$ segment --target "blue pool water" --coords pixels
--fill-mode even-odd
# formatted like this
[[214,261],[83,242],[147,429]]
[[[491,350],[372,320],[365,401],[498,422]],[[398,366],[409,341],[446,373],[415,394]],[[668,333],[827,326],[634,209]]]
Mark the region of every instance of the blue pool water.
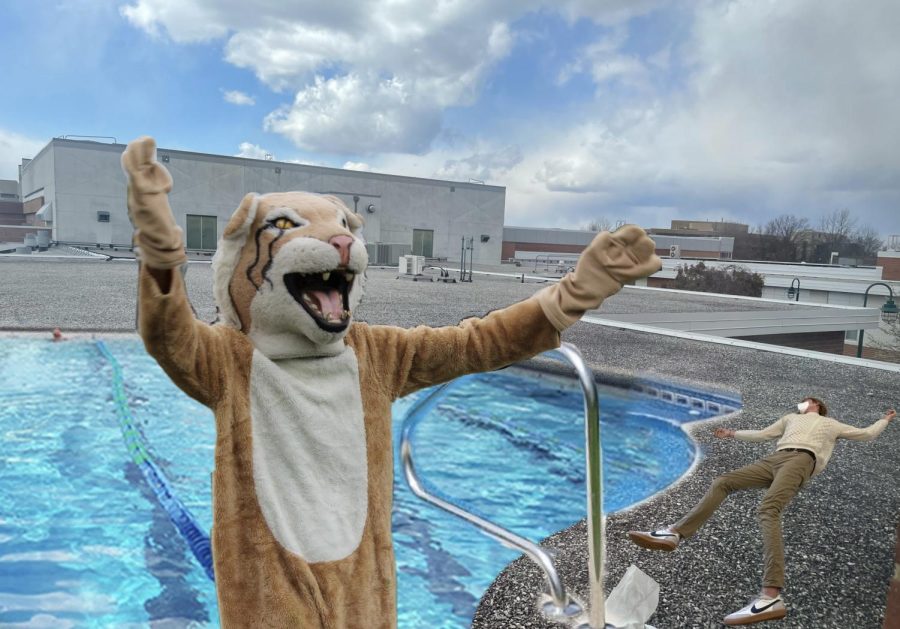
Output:
[[[218,627],[214,588],[126,451],[116,416],[110,363],[90,340],[54,344],[36,338],[0,337],[0,627],[144,627],[159,621],[167,627]],[[554,378],[535,378],[510,370],[475,377],[453,390],[418,428],[413,442],[419,470],[429,485],[517,533],[537,541],[585,517],[583,401],[577,385]],[[400,627],[466,628],[480,597],[497,573],[518,555],[452,517],[412,496],[397,464],[395,473],[394,532],[398,564]],[[697,452],[678,424],[710,416],[720,409],[678,390],[666,394],[647,386],[658,398],[667,395],[672,403],[613,388],[600,389],[604,466],[604,509],[609,512],[630,505],[666,487],[687,470]],[[153,457],[177,495],[207,532],[211,523],[210,474],[213,464],[214,425],[210,411],[177,390],[134,338],[114,338],[105,342],[122,369],[128,403]],[[414,397],[395,403],[395,435]]]

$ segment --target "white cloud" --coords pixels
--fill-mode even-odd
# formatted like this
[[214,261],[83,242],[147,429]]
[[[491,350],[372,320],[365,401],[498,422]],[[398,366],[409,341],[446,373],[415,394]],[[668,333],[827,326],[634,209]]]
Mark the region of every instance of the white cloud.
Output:
[[[855,207],[860,219],[900,228],[896,208],[900,202],[900,166],[895,139],[900,136],[900,119],[895,110],[900,93],[900,44],[891,25],[900,20],[900,5],[886,0],[851,6],[838,2],[801,1],[783,3],[736,0],[700,5],[682,63],[689,71],[682,87],[674,93],[639,93],[624,105],[580,121],[530,153],[543,155],[532,173],[512,173],[524,182],[530,175],[549,192],[570,192],[607,207],[674,205],[697,215],[729,207],[754,223],[767,213],[798,212],[814,217],[838,207]],[[640,69],[617,63],[622,54],[599,45],[586,60],[610,59],[615,62],[589,66],[598,87],[598,106],[604,106],[602,84],[612,79],[659,71],[676,62],[674,50],[657,56]]]
[[572,20],[584,17],[602,23],[614,23],[648,10],[656,3],[619,0],[569,0],[558,3],[536,0],[461,1],[444,3],[363,1],[354,3],[284,2],[269,0],[254,3],[207,0],[138,0],[122,8],[122,14],[135,26],[159,38],[165,31],[176,43],[200,42],[218,38],[225,39],[225,58],[235,66],[251,69],[261,81],[276,90],[292,90],[294,99],[266,117],[266,127],[291,139],[298,146],[311,151],[370,153],[390,151],[424,152],[441,131],[443,110],[473,103],[497,62],[508,55],[514,41],[509,24],[531,11],[541,8],[558,11]]
[[519,146],[506,146],[496,150],[478,151],[466,157],[447,159],[442,167],[433,174],[435,178],[463,181],[473,179],[487,183],[494,184],[503,181],[511,169],[523,161],[523,154]]
[[235,154],[236,157],[241,157],[255,159],[274,159],[274,155],[265,149],[256,144],[248,142],[242,142],[239,146],[239,153]]
[[229,90],[227,91],[223,90],[223,97],[226,102],[240,106],[250,106],[255,105],[255,98],[243,92],[236,90]]
[[367,163],[363,162],[348,161],[343,164],[342,168],[347,170],[364,171],[368,172],[372,171],[372,167]]
[[292,105],[283,107],[265,117],[264,129],[284,135],[305,150],[337,153],[368,154],[382,152],[423,152],[440,129],[440,110],[427,102],[421,102],[413,87],[396,78],[381,80],[373,76],[350,75],[326,80],[318,76],[314,84],[298,92]]
[[15,132],[0,128],[0,179],[18,180],[18,166],[23,158],[31,159],[46,145],[49,140],[40,140],[28,137]]
[[135,26],[144,30],[154,37],[162,36],[158,26],[163,25],[173,39],[179,42],[189,42],[205,41],[224,36],[228,30],[228,24],[218,18],[215,7],[206,2],[181,2],[177,0],[139,0],[133,5],[120,6],[120,13]]
[[[767,213],[821,213],[840,206],[872,213],[859,219],[874,223],[900,206],[900,164],[894,144],[900,133],[900,117],[893,112],[900,97],[900,42],[891,27],[900,20],[900,5],[890,0],[850,4],[836,0],[711,0],[701,3],[669,3],[667,13],[679,13],[668,32],[658,25],[648,33],[673,33],[650,50],[637,53],[630,18],[650,11],[661,2],[621,0],[509,0],[430,3],[364,1],[356,3],[217,2],[213,0],[133,0],[122,12],[137,28],[184,43],[220,39],[228,62],[252,71],[266,86],[289,93],[288,102],[265,117],[265,129],[282,134],[307,151],[362,160],[378,171],[457,179],[477,178],[507,186],[507,221],[574,226],[597,214],[657,225],[674,214],[764,220]],[[435,148],[435,138],[445,138],[443,111],[473,103],[520,35],[512,30],[518,18],[537,9],[561,13],[573,23],[583,18],[611,27],[559,72],[561,83],[578,74],[594,79],[596,100],[552,119],[538,111],[533,118],[507,121],[506,136]]]

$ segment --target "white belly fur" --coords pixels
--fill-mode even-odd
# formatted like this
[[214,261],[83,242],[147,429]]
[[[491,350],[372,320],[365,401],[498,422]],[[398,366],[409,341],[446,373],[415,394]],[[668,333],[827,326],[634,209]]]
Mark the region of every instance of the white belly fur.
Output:
[[283,547],[310,563],[339,560],[351,554],[360,544],[367,513],[367,455],[357,359],[350,347],[336,356],[273,361],[254,350],[250,384],[254,483],[263,516],[275,538]]

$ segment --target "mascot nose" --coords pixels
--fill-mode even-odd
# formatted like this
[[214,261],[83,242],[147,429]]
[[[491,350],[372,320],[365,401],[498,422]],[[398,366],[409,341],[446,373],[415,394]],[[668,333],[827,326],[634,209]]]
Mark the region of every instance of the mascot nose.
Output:
[[340,255],[341,262],[339,263],[343,266],[345,266],[349,263],[350,253],[350,247],[353,242],[353,238],[345,235],[338,235],[329,239],[329,243],[337,250]]

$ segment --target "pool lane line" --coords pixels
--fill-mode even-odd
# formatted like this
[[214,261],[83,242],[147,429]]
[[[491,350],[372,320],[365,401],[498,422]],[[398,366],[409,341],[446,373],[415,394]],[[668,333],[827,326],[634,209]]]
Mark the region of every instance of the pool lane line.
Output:
[[113,371],[113,399],[116,406],[118,422],[128,451],[132,461],[138,468],[159,502],[187,544],[191,552],[203,568],[209,578],[214,581],[210,539],[188,508],[175,496],[165,475],[153,459],[145,443],[142,435],[135,425],[134,418],[126,397],[121,367],[106,345],[102,340],[97,340],[96,345],[101,354],[107,359]]

